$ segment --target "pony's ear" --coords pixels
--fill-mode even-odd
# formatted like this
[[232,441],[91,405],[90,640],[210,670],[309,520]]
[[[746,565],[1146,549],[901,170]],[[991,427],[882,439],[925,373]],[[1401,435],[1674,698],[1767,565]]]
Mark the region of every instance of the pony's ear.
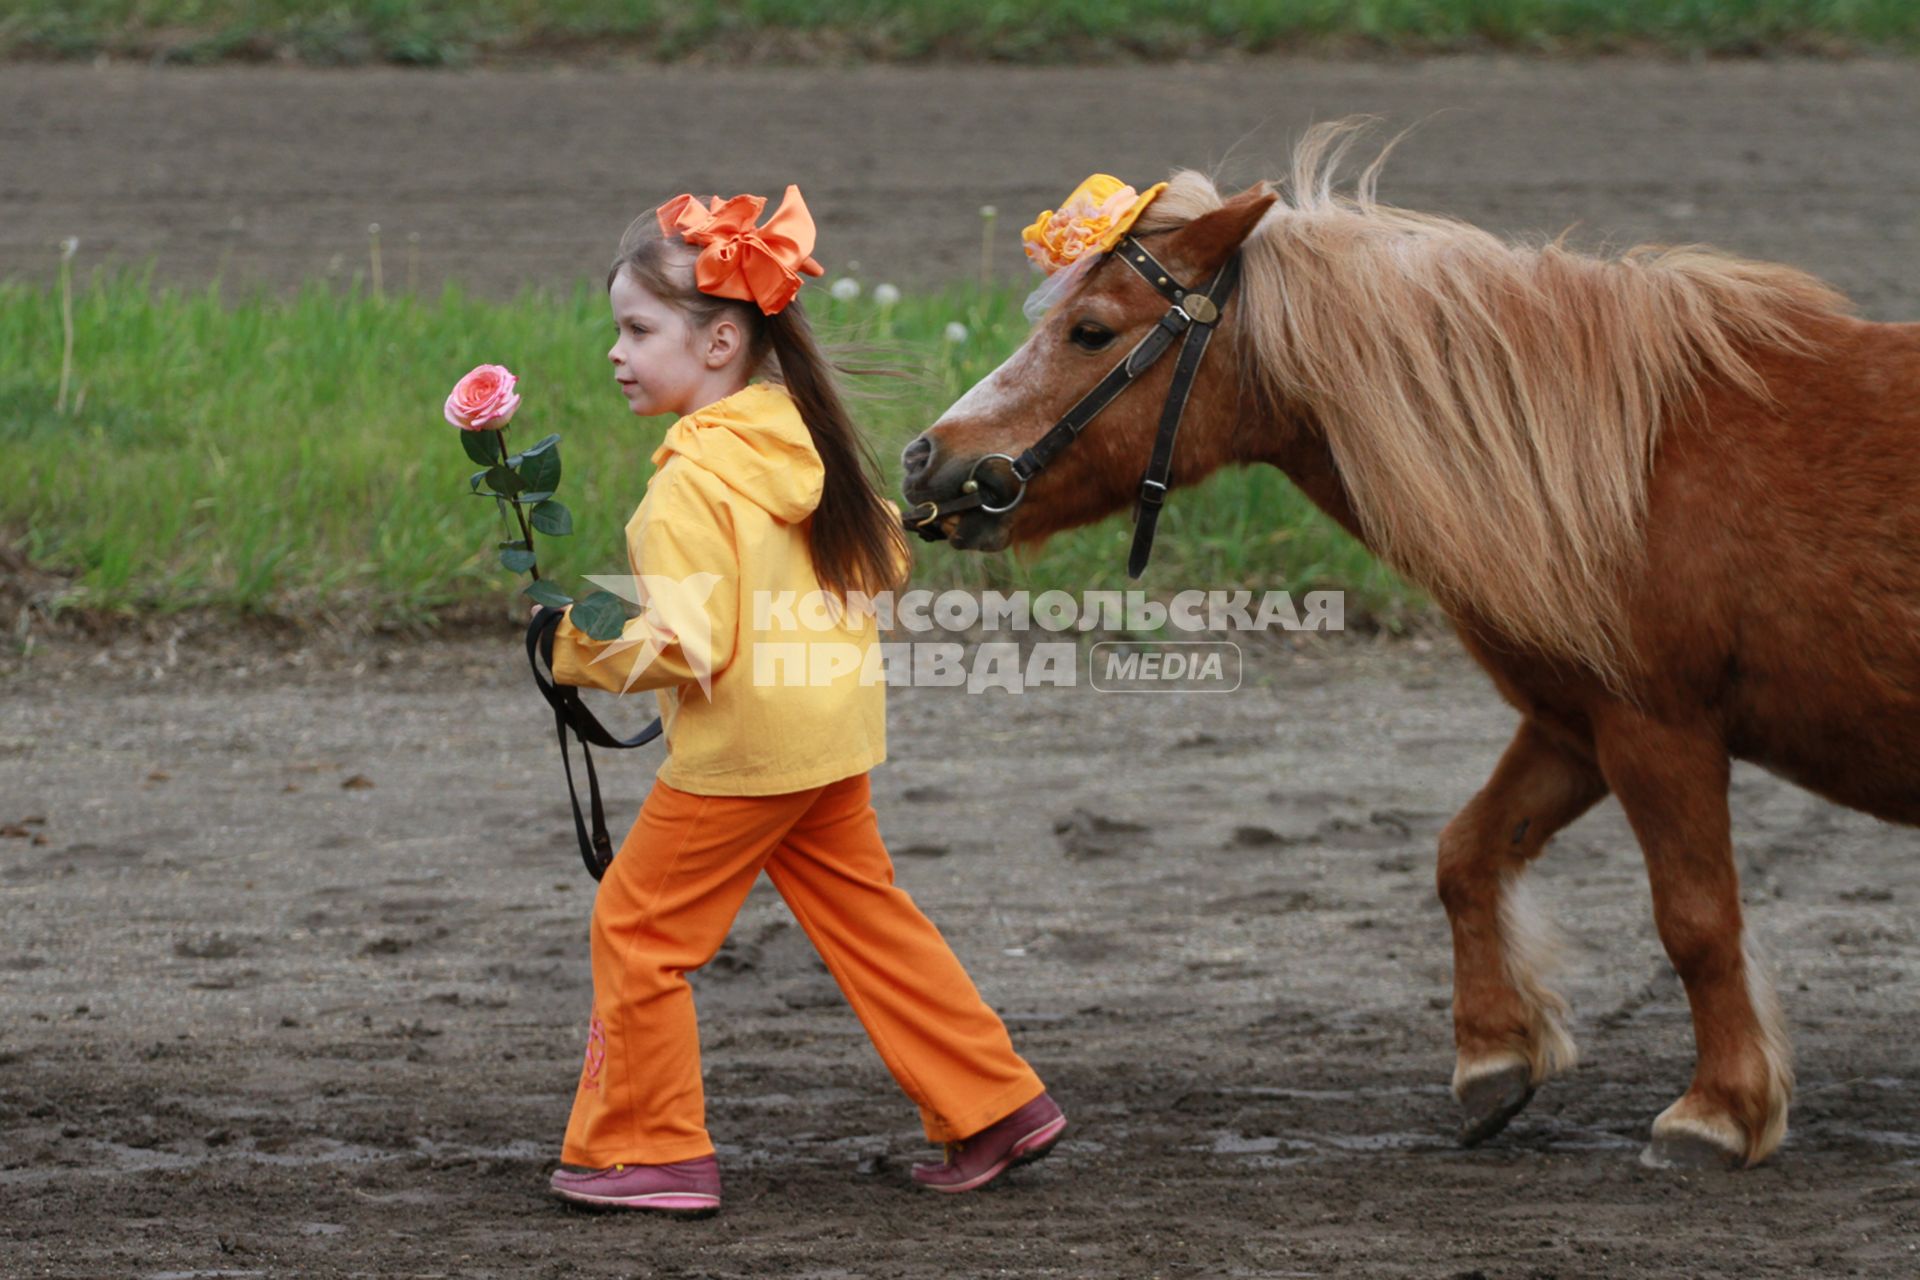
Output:
[[1202,275],[1210,275],[1241,245],[1279,196],[1263,181],[1231,198],[1219,208],[1195,219],[1178,230],[1171,238],[1173,255]]

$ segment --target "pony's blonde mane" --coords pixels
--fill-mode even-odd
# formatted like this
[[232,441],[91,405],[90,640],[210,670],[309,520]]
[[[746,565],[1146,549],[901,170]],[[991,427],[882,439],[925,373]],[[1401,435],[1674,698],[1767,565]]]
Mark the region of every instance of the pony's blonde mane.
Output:
[[[1640,561],[1650,467],[1661,428],[1713,377],[1765,398],[1768,391],[1744,353],[1767,347],[1805,350],[1807,319],[1846,310],[1846,300],[1807,273],[1690,247],[1639,246],[1614,259],[1584,255],[1557,241],[1536,247],[1515,245],[1458,220],[1380,205],[1373,189],[1390,144],[1368,165],[1350,196],[1333,190],[1333,173],[1367,121],[1340,121],[1314,128],[1297,145],[1286,191],[1245,243],[1241,331],[1265,390],[1277,402],[1302,407],[1325,435],[1351,502],[1374,549],[1448,607],[1467,610],[1512,638],[1617,679],[1624,655],[1621,587]],[[1140,221],[1143,231],[1184,223],[1224,203],[1211,178],[1180,170]]]

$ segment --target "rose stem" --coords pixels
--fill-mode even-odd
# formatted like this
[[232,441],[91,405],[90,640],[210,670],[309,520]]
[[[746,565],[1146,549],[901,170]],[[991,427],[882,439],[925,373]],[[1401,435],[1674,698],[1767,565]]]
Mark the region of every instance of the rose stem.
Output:
[[[533,551],[532,531],[517,496],[509,499],[519,524],[529,553]],[[501,464],[506,467],[509,455],[505,441],[505,428],[497,429],[495,434],[501,450]],[[536,582],[541,579],[536,561],[529,569],[531,577]]]

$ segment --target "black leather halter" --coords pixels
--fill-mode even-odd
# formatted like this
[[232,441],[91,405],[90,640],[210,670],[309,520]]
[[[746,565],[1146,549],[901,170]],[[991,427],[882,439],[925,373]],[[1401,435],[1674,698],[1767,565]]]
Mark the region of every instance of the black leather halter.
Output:
[[[1174,443],[1191,387],[1209,340],[1238,281],[1241,257],[1237,250],[1202,289],[1187,289],[1131,234],[1111,250],[1173,304],[1168,311],[1119,364],[1077,402],[1049,431],[1017,457],[1004,453],[987,453],[975,461],[958,497],[942,502],[924,501],[903,516],[905,527],[928,541],[943,541],[947,534],[938,526],[945,517],[975,508],[996,515],[1012,510],[1024,498],[1028,481],[1075,441],[1091,420],[1169,350],[1175,338],[1184,336],[1148,464],[1143,476],[1134,511],[1135,530],[1127,574],[1137,580],[1148,562],[1157,521],[1168,492]],[[1007,462],[1019,489],[1002,505],[990,505],[976,473],[983,464],[996,458]]]

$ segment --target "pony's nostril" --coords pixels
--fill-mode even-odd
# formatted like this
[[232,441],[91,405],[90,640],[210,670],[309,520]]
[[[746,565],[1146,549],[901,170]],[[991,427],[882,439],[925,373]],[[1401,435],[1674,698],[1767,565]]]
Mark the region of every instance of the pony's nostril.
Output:
[[933,452],[933,444],[925,435],[916,438],[907,445],[902,454],[902,462],[904,473],[908,478],[913,478],[925,470]]

